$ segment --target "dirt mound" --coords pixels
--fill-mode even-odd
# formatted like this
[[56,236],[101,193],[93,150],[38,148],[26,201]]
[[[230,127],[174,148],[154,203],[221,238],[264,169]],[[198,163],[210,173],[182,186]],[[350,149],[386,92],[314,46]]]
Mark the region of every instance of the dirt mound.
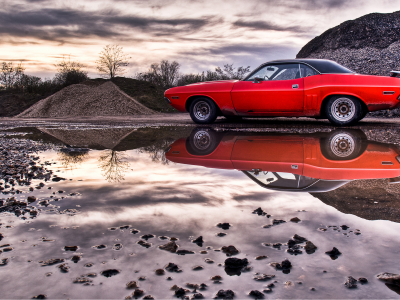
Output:
[[138,115],[148,115],[155,112],[141,104],[134,99],[123,92],[113,83],[109,81],[97,86],[90,86],[82,84],[77,84],[69,86],[54,94],[40,101],[15,117],[41,118],[52,117],[92,116],[105,116]]
[[388,76],[391,70],[400,68],[400,11],[390,13],[372,13],[353,20],[346,21],[341,24],[326,31],[321,35],[316,37],[304,46],[296,56],[298,58],[321,58],[333,60],[361,74],[367,74]]

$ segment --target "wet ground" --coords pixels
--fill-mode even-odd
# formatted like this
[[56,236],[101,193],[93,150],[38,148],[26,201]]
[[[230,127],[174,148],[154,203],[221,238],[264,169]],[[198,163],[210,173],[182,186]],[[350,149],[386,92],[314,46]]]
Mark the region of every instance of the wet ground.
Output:
[[36,297],[86,299],[180,299],[214,298],[225,299],[349,299],[355,298],[384,299],[399,298],[400,280],[392,275],[385,282],[376,276],[384,272],[399,274],[400,186],[397,182],[400,175],[399,151],[400,137],[398,123],[364,122],[351,129],[337,129],[327,124],[304,121],[290,122],[279,121],[276,127],[271,120],[255,127],[253,123],[231,124],[223,121],[209,128],[171,124],[156,125],[119,123],[115,126],[99,123],[41,121],[1,122],[0,127],[0,269],[0,297],[15,299]]

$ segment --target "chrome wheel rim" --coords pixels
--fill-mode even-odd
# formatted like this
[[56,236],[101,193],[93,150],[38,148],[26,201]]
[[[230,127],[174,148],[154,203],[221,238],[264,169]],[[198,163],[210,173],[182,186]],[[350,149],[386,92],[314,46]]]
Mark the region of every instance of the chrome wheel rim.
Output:
[[334,118],[339,121],[346,121],[350,120],[354,117],[355,113],[355,106],[354,102],[347,98],[337,98],[333,103],[331,107],[331,113]]
[[194,105],[193,112],[197,120],[206,120],[210,117],[211,113],[211,108],[209,104],[205,101],[199,101]]
[[332,139],[330,145],[331,150],[336,156],[341,157],[347,157],[351,155],[354,151],[355,147],[355,142],[353,138],[349,135],[344,133],[336,135]]
[[194,145],[197,149],[202,150],[204,150],[208,148],[211,142],[211,138],[210,134],[206,131],[201,130],[201,131],[196,132],[193,139],[194,141]]

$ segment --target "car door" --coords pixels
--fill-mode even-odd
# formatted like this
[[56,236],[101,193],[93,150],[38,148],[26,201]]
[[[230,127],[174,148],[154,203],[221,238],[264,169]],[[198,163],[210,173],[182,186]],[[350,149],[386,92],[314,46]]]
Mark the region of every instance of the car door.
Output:
[[[277,112],[302,112],[303,108],[304,80],[301,75],[300,69],[298,63],[288,63],[286,64],[281,64],[267,65],[262,67],[245,80],[236,82],[231,92],[232,101],[237,112],[248,113]],[[262,80],[254,80],[258,78]]]

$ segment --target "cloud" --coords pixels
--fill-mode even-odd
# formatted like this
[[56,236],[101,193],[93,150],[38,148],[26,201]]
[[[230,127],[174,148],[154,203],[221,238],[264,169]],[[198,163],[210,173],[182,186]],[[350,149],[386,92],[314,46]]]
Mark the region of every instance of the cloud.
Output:
[[239,20],[233,23],[233,27],[250,28],[256,30],[262,30],[281,31],[285,31],[299,33],[309,32],[310,28],[302,26],[285,26],[266,21],[249,21]]

